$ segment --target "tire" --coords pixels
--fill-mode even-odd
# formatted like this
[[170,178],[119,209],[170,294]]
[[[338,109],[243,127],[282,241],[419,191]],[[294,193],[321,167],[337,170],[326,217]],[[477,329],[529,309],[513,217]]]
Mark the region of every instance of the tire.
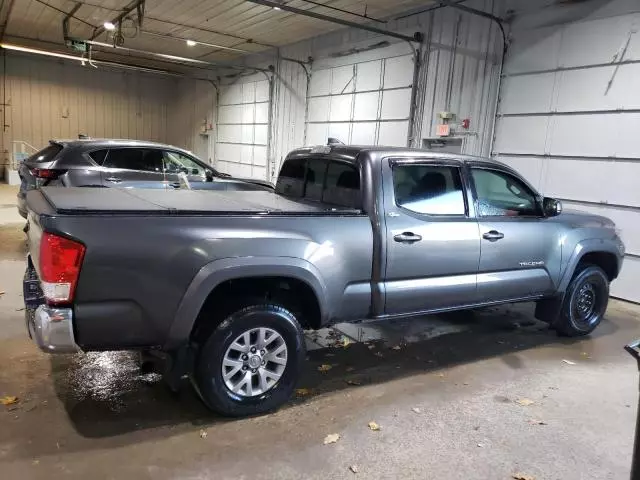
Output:
[[[237,417],[262,414],[276,409],[289,400],[295,388],[305,357],[305,343],[302,328],[293,313],[278,304],[254,304],[245,307],[227,316],[209,336],[198,351],[193,377],[199,394],[206,405],[216,412],[226,416]],[[242,369],[226,380],[223,376],[223,367],[228,374],[232,374],[239,367],[238,363],[242,363]],[[255,369],[254,360],[259,357],[265,362]],[[245,347],[256,346],[256,352],[244,351]],[[257,336],[264,332],[265,341],[261,343]],[[230,387],[241,385],[241,389],[234,392]],[[286,363],[282,369],[282,355],[286,355]],[[249,346],[244,345],[245,338],[251,338]],[[245,381],[248,373],[251,377],[251,382]],[[279,378],[275,380],[273,376],[279,374]],[[248,331],[250,337],[244,337]],[[244,361],[242,356],[249,356]],[[242,351],[237,349],[240,344]],[[286,349],[280,348],[284,344]]]
[[554,325],[557,332],[561,335],[573,337],[586,335],[592,332],[601,322],[607,308],[609,297],[609,281],[604,271],[599,266],[588,264],[583,264],[578,266],[564,297],[559,315]]

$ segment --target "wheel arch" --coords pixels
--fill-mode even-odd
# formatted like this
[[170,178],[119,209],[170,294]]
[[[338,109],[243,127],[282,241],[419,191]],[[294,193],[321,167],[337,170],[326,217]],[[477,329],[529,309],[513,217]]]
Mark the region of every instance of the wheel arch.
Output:
[[586,262],[591,263],[603,269],[610,281],[614,280],[618,276],[621,266],[621,255],[615,242],[601,239],[589,239],[578,242],[573,251],[563,272],[558,289],[559,292],[565,292],[579,264]]
[[325,323],[328,316],[327,287],[320,273],[314,265],[303,259],[288,257],[236,257],[216,260],[202,267],[191,282],[184,295],[176,312],[164,346],[165,350],[172,350],[185,344],[188,340],[201,310],[212,292],[219,286],[231,280],[236,280],[267,277],[290,278],[307,286],[313,292],[318,304],[320,324]]

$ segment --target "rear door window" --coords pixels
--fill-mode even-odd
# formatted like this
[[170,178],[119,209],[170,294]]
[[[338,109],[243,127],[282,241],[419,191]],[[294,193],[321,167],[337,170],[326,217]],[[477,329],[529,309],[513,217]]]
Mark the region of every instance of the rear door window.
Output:
[[113,168],[162,173],[163,169],[163,154],[162,150],[130,148],[125,148],[121,149],[110,149],[103,166],[107,168]]
[[108,149],[101,149],[103,150],[99,150],[93,151],[88,153],[89,157],[97,164],[99,165],[103,165],[105,161],[106,157],[108,153]]
[[393,166],[393,178],[395,199],[398,206],[419,214],[436,215],[466,215],[466,208],[460,172],[458,167],[426,164],[398,164]]

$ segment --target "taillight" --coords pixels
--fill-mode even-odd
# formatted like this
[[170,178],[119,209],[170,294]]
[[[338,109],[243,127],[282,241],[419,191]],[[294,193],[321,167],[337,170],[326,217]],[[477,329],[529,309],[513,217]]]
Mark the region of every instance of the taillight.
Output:
[[72,302],[79,274],[85,251],[85,246],[78,242],[49,233],[44,232],[42,236],[40,246],[40,278],[43,292],[48,304],[59,304]]
[[47,179],[55,179],[66,172],[64,170],[46,169],[37,168],[33,168],[29,170],[33,176],[38,178]]

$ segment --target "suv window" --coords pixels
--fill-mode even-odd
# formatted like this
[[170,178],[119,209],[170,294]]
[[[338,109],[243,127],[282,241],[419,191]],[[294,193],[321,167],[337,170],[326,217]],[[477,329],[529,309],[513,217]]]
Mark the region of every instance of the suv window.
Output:
[[126,148],[120,149],[110,149],[105,162],[104,166],[108,168],[115,168],[162,173],[163,169],[163,153],[161,150],[149,149]]
[[26,159],[26,161],[33,162],[48,162],[54,159],[63,148],[62,145],[54,143],[37,152]]
[[477,208],[479,216],[538,216],[540,212],[534,192],[523,182],[514,176],[503,171],[472,168],[471,173],[475,185],[477,197]]
[[465,215],[466,213],[460,170],[458,167],[421,164],[397,164],[392,167],[394,190],[397,205],[415,213],[433,215]]
[[164,151],[164,170],[168,173],[185,173],[189,175],[195,175],[205,177],[206,169],[201,165],[189,157],[178,152],[168,151]]
[[108,152],[108,149],[101,149],[103,150],[99,150],[93,151],[88,153],[92,160],[99,165],[103,165],[104,162]]

